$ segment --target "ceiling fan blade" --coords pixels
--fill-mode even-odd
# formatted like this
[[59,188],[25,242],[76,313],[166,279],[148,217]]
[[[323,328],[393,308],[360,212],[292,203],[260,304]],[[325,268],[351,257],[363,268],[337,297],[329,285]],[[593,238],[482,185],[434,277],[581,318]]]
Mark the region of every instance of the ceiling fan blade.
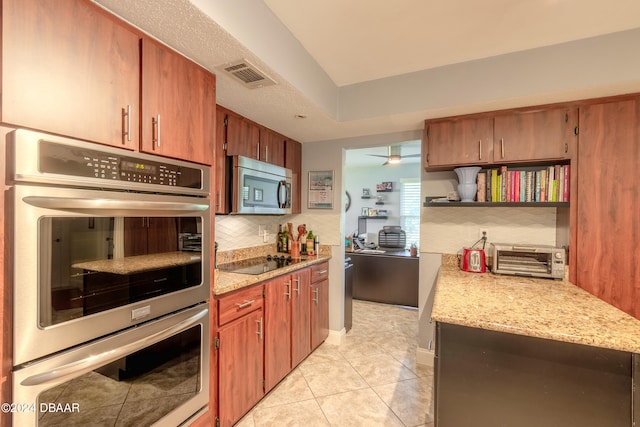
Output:
[[421,157],[421,154],[412,154],[410,155],[406,155],[400,156],[403,158],[410,158]]
[[369,156],[380,157],[384,158],[388,158],[388,156],[386,155],[376,155],[368,154]]
[[385,166],[389,164],[389,161],[388,160],[381,165],[384,166]]

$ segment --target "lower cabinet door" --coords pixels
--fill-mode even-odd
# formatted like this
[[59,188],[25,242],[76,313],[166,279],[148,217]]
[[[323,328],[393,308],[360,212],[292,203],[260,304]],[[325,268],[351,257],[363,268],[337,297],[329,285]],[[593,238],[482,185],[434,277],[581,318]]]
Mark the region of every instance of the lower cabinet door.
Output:
[[311,292],[311,350],[313,350],[319,346],[327,338],[329,329],[328,298],[328,279],[326,279],[321,281],[313,283],[310,288]]
[[219,333],[220,346],[219,351],[219,411],[220,423],[222,427],[232,426],[262,398],[264,393],[263,384],[263,322],[263,309],[258,309],[220,328]]
[[288,275],[271,280],[265,284],[265,297],[264,301],[265,319],[265,393],[270,390],[291,371],[291,316],[290,307],[292,287],[292,277]]
[[310,295],[310,269],[305,269],[292,274],[292,288],[291,310],[292,314],[291,319],[291,335],[292,339],[291,344],[291,369],[296,366],[309,355],[311,348],[310,334],[311,330]]

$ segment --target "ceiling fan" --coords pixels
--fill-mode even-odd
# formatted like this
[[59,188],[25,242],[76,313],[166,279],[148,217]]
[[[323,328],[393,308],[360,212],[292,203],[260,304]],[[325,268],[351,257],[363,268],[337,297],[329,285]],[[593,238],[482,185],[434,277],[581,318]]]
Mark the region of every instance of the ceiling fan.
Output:
[[421,154],[401,155],[401,146],[388,146],[388,155],[382,155],[368,154],[371,156],[382,157],[387,159],[383,166],[389,164],[396,164],[400,163],[403,158],[421,157]]

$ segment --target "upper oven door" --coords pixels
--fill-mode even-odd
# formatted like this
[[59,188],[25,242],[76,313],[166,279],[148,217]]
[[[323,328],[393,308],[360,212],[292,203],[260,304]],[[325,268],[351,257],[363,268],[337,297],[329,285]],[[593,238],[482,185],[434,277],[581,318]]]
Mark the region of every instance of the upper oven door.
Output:
[[179,234],[201,232],[204,243],[210,241],[210,204],[208,199],[188,196],[168,196],[147,194],[16,185],[13,189],[15,210],[14,227],[14,366],[206,300],[209,296],[209,246],[204,244],[201,252],[179,251]]
[[285,168],[246,158],[237,155],[233,160],[233,170],[232,213],[243,214],[291,214],[291,171]]

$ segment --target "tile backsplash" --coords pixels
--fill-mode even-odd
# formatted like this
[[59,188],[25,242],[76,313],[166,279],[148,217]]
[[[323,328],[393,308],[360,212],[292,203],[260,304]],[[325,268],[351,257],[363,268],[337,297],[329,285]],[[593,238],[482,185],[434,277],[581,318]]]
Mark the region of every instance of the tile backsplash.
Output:
[[[341,229],[335,225],[340,223],[340,215],[330,213],[306,214],[278,216],[274,215],[218,215],[215,219],[215,240],[219,245],[219,251],[225,251],[235,249],[259,246],[267,244],[275,244],[279,224],[293,223],[294,231],[299,224],[306,224],[307,230],[311,230],[318,236],[322,245],[338,245],[343,242]],[[264,237],[259,235],[259,229],[262,225],[268,232],[268,236],[265,242]]]

